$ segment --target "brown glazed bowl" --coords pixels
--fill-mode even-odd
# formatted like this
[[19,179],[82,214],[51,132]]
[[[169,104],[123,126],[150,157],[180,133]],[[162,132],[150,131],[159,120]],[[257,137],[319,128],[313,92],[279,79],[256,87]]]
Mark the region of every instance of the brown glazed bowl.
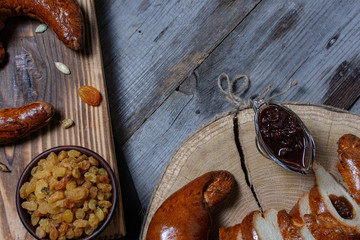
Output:
[[86,148],[78,146],[73,146],[69,145],[67,146],[60,146],[52,148],[43,152],[34,158],[27,166],[20,177],[19,181],[17,185],[16,194],[16,205],[18,214],[23,224],[30,234],[37,239],[41,239],[35,234],[36,230],[36,227],[32,226],[30,216],[30,215],[25,208],[24,210],[21,206],[23,200],[20,196],[20,189],[23,184],[29,179],[31,173],[31,169],[36,166],[38,162],[42,159],[46,158],[51,152],[58,153],[63,150],[68,151],[72,149],[76,150],[90,157],[91,156],[98,160],[100,166],[107,170],[109,178],[111,179],[112,189],[112,205],[107,216],[98,227],[91,235],[78,239],[84,240],[88,240],[93,239],[104,229],[109,222],[112,216],[115,211],[117,200],[117,189],[115,177],[113,172],[108,164],[101,156],[94,152]]

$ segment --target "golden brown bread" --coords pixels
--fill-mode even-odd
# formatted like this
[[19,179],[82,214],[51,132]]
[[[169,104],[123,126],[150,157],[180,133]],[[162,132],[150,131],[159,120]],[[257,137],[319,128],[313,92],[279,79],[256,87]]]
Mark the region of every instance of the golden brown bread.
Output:
[[[329,211],[323,198],[320,193],[320,190],[318,186],[314,186],[310,191],[309,195],[309,199],[310,207],[312,213],[304,216],[305,223],[307,227],[315,239],[324,239],[326,236],[326,239],[360,239],[360,235],[354,227],[344,226],[346,225],[342,224],[337,220],[334,217]],[[349,217],[344,216],[345,219]]]
[[242,239],[241,234],[241,224],[237,224],[237,225],[230,227],[223,227],[223,226],[219,228],[219,239],[224,240],[231,240]]
[[[80,50],[84,45],[85,29],[84,18],[81,10],[78,4],[73,0],[0,0],[0,31],[4,28],[6,19],[10,17],[21,16],[28,16],[39,20],[46,23],[56,34],[61,41],[69,48],[75,50]],[[4,58],[5,52],[0,44],[0,63]]]
[[[334,240],[351,240],[360,239],[360,210],[359,206],[360,186],[360,139],[354,135],[346,134],[340,138],[338,144],[339,161],[337,167],[342,176],[344,181],[352,195],[350,195],[342,185],[318,163],[314,162],[313,169],[315,173],[315,184],[308,194],[304,194],[290,212],[290,215],[283,210],[278,212],[278,225],[283,239],[309,239],[321,240],[325,239]],[[236,225],[232,227],[221,227],[219,232],[220,240],[235,239],[239,240],[244,239],[260,239],[252,231],[254,222],[245,219],[256,213],[252,212],[247,215],[241,224]]]
[[0,144],[10,143],[24,137],[46,125],[50,121],[53,116],[55,112],[54,107],[50,103],[44,102],[34,102],[22,107],[16,108],[0,109]]
[[278,224],[279,228],[284,240],[301,240],[303,239],[299,231],[299,229],[294,223],[290,214],[285,211],[286,210],[282,210],[280,211],[279,211],[277,216],[278,218]]
[[339,139],[338,144],[338,153],[339,161],[337,165],[338,170],[347,186],[350,192],[357,203],[360,204],[360,140],[357,136],[350,134],[345,134]]
[[254,216],[262,213],[259,212],[261,211],[253,211],[246,215],[245,217],[241,223],[240,226],[241,234],[243,237],[243,239],[259,239],[259,237],[254,226]]
[[233,175],[226,171],[215,171],[204,174],[192,181],[166,199],[162,205],[158,209],[155,213],[149,225],[146,237],[147,240],[164,240],[168,239],[187,240],[204,240],[208,238],[211,222],[210,212],[213,207],[221,202],[230,194],[234,181]]

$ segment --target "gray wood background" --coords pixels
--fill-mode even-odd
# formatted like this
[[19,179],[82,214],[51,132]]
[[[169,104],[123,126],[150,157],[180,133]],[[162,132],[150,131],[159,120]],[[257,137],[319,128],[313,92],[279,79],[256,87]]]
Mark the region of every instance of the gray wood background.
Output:
[[128,234],[127,239],[137,239],[140,229],[143,216],[147,208],[154,188],[171,155],[181,142],[202,125],[217,115],[232,109],[232,105],[228,103],[217,88],[217,76],[225,71],[231,78],[240,73],[248,75],[251,81],[249,89],[240,96],[247,99],[269,84],[274,84],[271,93],[275,94],[287,87],[290,78],[299,81],[299,86],[275,100],[324,104],[345,109],[355,113],[360,113],[359,91],[360,87],[360,2],[355,0],[340,1],[332,0],[309,1],[303,0],[205,0],[201,1],[187,0],[170,0],[166,1],[154,0],[103,0],[95,2],[103,56],[111,115],[123,195],[125,215]]

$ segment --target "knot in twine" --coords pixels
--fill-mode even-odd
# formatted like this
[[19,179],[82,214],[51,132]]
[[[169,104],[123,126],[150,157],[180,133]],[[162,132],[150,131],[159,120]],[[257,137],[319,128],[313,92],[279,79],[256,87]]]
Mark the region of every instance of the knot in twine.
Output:
[[[267,96],[269,92],[272,87],[272,84],[267,85],[266,87],[252,98],[248,99],[244,99],[237,95],[239,95],[247,90],[249,85],[250,80],[247,75],[236,75],[231,81],[229,77],[226,73],[221,73],[218,77],[218,86],[220,90],[225,96],[228,101],[235,106],[235,108],[239,111],[253,106],[253,100],[260,100],[269,101],[284,94],[290,90],[294,86],[298,85],[298,81],[290,79],[288,87],[283,91],[275,95],[268,97]],[[242,87],[236,91],[236,82],[243,81]],[[224,81],[226,81],[227,87],[228,88],[224,89],[222,83]]]

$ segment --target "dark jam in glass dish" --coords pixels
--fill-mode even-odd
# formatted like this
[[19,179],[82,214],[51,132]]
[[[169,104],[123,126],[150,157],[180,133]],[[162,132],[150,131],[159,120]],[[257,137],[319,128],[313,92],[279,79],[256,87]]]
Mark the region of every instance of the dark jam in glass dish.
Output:
[[281,107],[275,106],[268,106],[261,111],[259,115],[258,122],[260,133],[265,144],[270,152],[281,161],[286,164],[287,163],[296,165],[301,168],[305,167],[304,158],[305,133],[299,124],[297,118],[289,113]]

